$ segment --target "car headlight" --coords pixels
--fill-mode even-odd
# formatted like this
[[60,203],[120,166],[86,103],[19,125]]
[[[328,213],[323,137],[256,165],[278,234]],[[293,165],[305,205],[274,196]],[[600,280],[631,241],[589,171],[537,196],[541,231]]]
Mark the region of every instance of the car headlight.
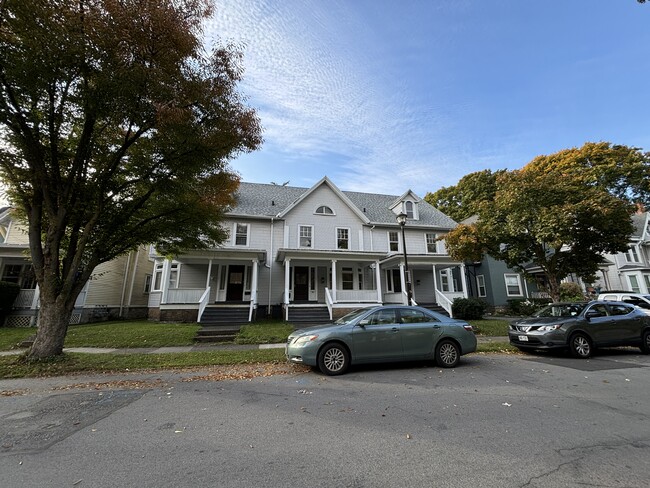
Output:
[[302,336],[299,336],[293,343],[293,345],[298,346],[304,346],[318,338],[318,335],[306,335]]
[[559,323],[561,324],[548,325],[540,326],[538,330],[538,331],[543,332],[551,331],[559,329],[563,324]]

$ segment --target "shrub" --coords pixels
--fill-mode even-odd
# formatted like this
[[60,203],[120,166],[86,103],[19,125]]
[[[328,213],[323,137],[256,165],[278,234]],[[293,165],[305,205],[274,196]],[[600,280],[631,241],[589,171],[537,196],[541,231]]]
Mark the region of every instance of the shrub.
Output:
[[468,320],[481,319],[487,310],[489,305],[484,301],[477,298],[456,298],[452,304],[452,311],[454,318],[456,318]]
[[566,282],[560,284],[560,301],[581,301],[585,300],[584,294],[579,284],[574,282]]
[[14,302],[20,291],[20,286],[17,284],[8,282],[0,281],[0,325],[2,325],[4,317],[11,311]]
[[531,315],[552,301],[550,298],[527,298],[525,299],[513,299],[507,300],[509,313],[510,315],[525,316]]

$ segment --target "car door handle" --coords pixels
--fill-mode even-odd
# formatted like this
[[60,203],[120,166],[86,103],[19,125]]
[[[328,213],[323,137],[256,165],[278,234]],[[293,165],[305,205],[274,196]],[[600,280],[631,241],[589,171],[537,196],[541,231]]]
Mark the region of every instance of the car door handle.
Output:
[[398,332],[398,328],[397,327],[393,327],[392,330],[392,331],[396,333]]
[[439,329],[440,327],[440,325],[434,325],[433,328],[435,329]]

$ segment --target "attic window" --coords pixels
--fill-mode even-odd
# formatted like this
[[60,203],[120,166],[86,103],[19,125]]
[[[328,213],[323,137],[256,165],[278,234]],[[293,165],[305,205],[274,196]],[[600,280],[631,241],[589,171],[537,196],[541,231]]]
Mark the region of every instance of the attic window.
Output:
[[408,200],[404,202],[404,213],[406,213],[407,217],[407,219],[413,220],[417,220],[418,216],[417,215],[417,210],[415,205],[412,201]]
[[315,214],[324,215],[335,215],[333,210],[330,207],[323,205],[321,206],[320,206],[316,209]]

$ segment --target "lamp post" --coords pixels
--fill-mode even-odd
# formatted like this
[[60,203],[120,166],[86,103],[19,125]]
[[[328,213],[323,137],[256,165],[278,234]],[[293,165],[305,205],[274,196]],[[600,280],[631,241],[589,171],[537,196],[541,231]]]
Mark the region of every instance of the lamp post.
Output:
[[408,266],[407,254],[405,236],[405,230],[404,230],[407,218],[407,214],[403,213],[398,214],[396,218],[398,223],[401,227],[402,243],[404,259],[406,280],[406,286],[408,305],[412,305],[412,292],[410,272]]

